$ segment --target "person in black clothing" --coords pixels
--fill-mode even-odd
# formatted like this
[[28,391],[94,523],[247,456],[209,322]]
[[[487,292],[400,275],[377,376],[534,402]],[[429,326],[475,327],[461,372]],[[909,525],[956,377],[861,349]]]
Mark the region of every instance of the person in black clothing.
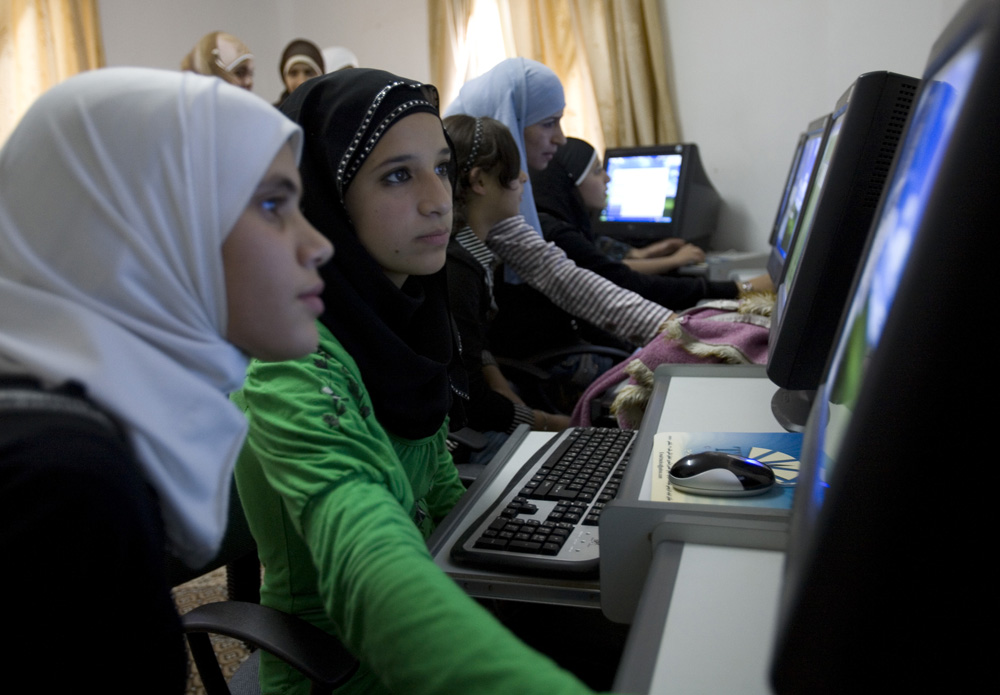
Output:
[[476,119],[459,115],[446,118],[445,125],[455,147],[458,170],[455,194],[455,231],[449,243],[447,261],[449,304],[461,338],[462,362],[469,377],[469,399],[466,409],[469,426],[488,434],[492,443],[482,452],[473,455],[473,462],[488,461],[513,429],[522,422],[539,431],[559,431],[568,425],[568,417],[528,407],[511,388],[489,351],[486,335],[488,325],[497,311],[492,292],[493,278],[498,262],[484,242],[488,231],[496,222],[518,214],[522,186],[527,177],[520,168],[517,146],[506,127],[494,119],[486,117]]
[[[689,308],[701,300],[736,298],[742,286],[734,282],[711,282],[702,278],[680,277],[658,274],[704,258],[701,249],[677,240],[663,240],[643,249],[631,249],[622,260],[612,259],[601,250],[591,227],[591,216],[603,207],[607,179],[596,151],[586,141],[569,137],[545,170],[530,172],[544,238],[556,244],[579,266],[593,271],[619,285],[673,310]],[[494,325],[497,352],[506,356],[520,357],[584,340],[604,345],[622,346],[620,342],[593,327],[574,319],[553,305],[543,296],[527,286],[504,285],[497,287],[498,302],[512,311]],[[770,280],[764,276],[751,280],[747,290],[768,289]]]

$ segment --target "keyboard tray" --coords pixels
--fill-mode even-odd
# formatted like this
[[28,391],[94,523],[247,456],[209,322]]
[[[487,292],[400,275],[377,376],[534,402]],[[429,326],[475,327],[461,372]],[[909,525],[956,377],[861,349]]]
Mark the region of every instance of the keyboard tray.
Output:
[[548,576],[596,576],[599,564],[599,544],[598,521],[603,506],[616,495],[635,436],[635,431],[609,428],[569,428],[558,435],[528,460],[494,504],[462,534],[451,549],[451,557],[457,563],[484,568]]

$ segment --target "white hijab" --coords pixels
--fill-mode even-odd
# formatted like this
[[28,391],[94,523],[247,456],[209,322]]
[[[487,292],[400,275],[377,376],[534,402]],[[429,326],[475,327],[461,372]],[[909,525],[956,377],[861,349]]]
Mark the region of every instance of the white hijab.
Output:
[[297,158],[301,145],[301,130],[260,98],[217,79],[193,74],[134,68],[108,68],[78,75],[49,90],[30,108],[0,154],[0,373],[33,375],[50,386],[72,379],[84,384],[91,398],[119,419],[127,432],[145,477],[158,494],[167,531],[176,554],[195,567],[212,558],[224,533],[232,467],[246,432],[246,421],[226,396],[242,384],[247,358],[225,340],[227,309],[221,247],[280,148],[290,140]]
[[322,50],[322,54],[327,74],[347,68],[355,68],[359,67],[359,61],[355,54],[348,48],[341,46],[331,46]]

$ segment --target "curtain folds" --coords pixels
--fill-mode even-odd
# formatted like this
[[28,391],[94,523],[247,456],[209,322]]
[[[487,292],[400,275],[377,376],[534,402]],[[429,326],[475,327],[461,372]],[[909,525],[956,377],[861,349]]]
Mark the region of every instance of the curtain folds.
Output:
[[453,100],[459,89],[466,80],[468,57],[466,35],[476,0],[428,0],[431,81],[439,91],[443,107]]
[[444,103],[448,104],[464,81],[485,71],[497,61],[472,67],[473,57],[482,41],[466,43],[468,26],[481,12],[498,13],[505,56],[522,56],[543,62],[558,74],[566,92],[567,105],[563,130],[588,141],[600,152],[606,147],[644,145],[679,141],[680,137],[668,89],[665,47],[660,0],[464,0],[429,0],[432,80],[440,87]]
[[104,59],[97,0],[0,0],[0,144],[4,141],[23,113],[38,96],[56,83],[79,72],[103,66]]

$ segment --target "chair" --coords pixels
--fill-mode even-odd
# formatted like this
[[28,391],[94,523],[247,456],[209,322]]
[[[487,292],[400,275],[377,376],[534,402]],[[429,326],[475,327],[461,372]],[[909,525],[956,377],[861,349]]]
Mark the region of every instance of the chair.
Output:
[[[181,621],[196,666],[208,695],[239,695],[260,692],[258,677],[259,648],[273,654],[301,672],[311,680],[311,693],[328,693],[347,682],[357,669],[358,663],[335,637],[299,618],[259,604],[260,570],[256,545],[250,532],[235,485],[233,484],[226,533],[219,555],[203,567],[192,570],[175,558],[167,557],[167,570],[171,585],[183,583],[222,566],[227,567],[227,589],[231,600],[203,605],[183,615]],[[256,651],[241,665],[227,685],[210,642],[209,632],[244,640]]]
[[465,462],[471,452],[480,451],[486,446],[487,442],[486,438],[482,433],[467,427],[448,433],[448,447],[453,456],[460,480],[468,489],[485,468],[485,464],[476,464]]
[[580,342],[574,345],[545,351],[524,358],[514,359],[497,356],[497,361],[506,377],[514,384],[520,396],[529,406],[550,412],[569,414],[589,384],[575,384],[568,378],[556,375],[553,370],[568,357],[588,355],[611,358],[615,364],[630,357],[630,353],[619,348]]

